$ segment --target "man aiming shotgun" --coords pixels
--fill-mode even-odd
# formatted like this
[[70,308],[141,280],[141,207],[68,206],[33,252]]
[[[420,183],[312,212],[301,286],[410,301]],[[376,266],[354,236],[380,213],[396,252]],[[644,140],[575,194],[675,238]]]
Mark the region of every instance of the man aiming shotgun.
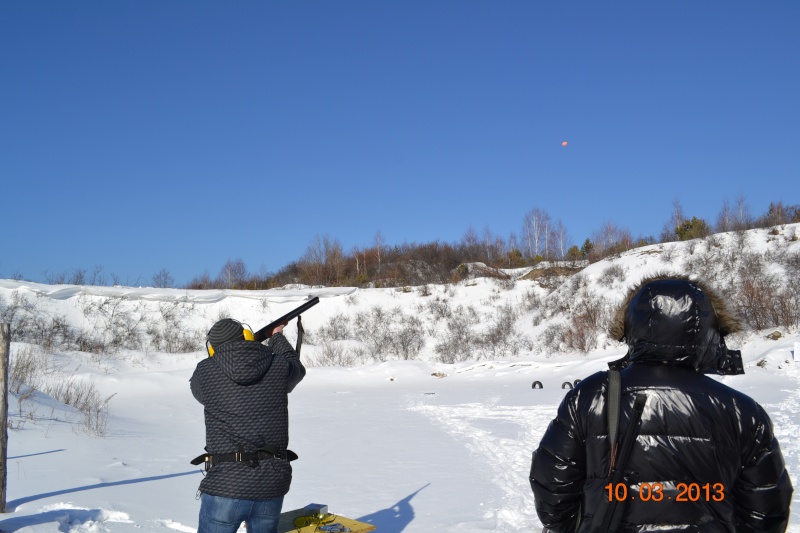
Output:
[[[276,533],[284,496],[289,490],[292,470],[289,461],[298,458],[288,447],[288,394],[304,378],[306,371],[298,356],[302,335],[299,315],[320,301],[315,297],[254,333],[234,319],[226,318],[215,323],[207,334],[206,343],[209,356],[198,364],[190,380],[191,391],[196,399],[203,405],[206,431],[206,453],[193,460],[193,464],[204,463],[206,474],[199,487],[201,503],[198,533],[235,533],[243,521],[249,533]],[[298,349],[293,348],[282,333],[285,324],[298,317]]]

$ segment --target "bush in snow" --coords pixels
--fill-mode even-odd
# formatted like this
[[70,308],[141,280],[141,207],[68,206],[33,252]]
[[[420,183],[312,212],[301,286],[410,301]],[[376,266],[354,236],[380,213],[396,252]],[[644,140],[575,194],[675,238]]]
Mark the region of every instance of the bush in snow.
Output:
[[496,358],[509,355],[516,356],[523,350],[530,350],[532,346],[531,340],[517,332],[515,327],[516,321],[519,316],[516,306],[509,303],[498,308],[496,314],[492,317],[490,326],[483,334],[479,334],[477,340],[479,349],[484,357]]
[[466,307],[459,305],[446,322],[446,330],[443,340],[433,348],[439,356],[440,361],[444,363],[453,363],[470,359],[476,355],[477,337],[471,328],[480,322],[480,318],[474,307],[470,306]]
[[[374,306],[366,311],[357,312],[351,319],[342,314],[335,315],[309,337],[317,344],[321,345],[323,352],[320,358],[328,365],[340,363],[344,366],[355,364],[355,360],[369,358],[379,361],[385,361],[391,356],[404,360],[415,359],[425,345],[423,322],[415,313],[405,313],[399,306],[388,310],[378,306]],[[347,340],[354,340],[361,344],[362,350],[352,347],[345,349],[336,343]]]
[[609,287],[613,286],[615,282],[624,282],[626,278],[627,272],[623,266],[617,263],[613,263],[605,268],[597,280],[601,285]]

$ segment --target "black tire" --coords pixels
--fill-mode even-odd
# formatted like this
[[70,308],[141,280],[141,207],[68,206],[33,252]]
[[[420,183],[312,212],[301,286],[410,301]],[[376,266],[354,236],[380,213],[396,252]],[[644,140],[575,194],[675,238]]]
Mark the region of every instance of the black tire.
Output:
[[570,390],[573,389],[573,385],[571,382],[567,381],[562,384],[562,389],[564,389],[569,388]]
[[543,387],[542,383],[539,381],[534,381],[532,385],[532,389],[542,389]]

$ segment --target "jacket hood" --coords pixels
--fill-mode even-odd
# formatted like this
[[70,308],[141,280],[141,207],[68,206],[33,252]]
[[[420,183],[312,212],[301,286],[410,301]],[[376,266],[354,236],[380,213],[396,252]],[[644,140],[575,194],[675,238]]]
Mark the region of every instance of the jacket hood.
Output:
[[628,352],[622,361],[624,365],[635,362],[653,362],[691,367],[697,371],[720,369],[730,366],[730,356],[723,340],[726,335],[741,330],[741,322],[725,305],[722,299],[711,289],[701,281],[681,275],[658,274],[644,279],[629,291],[617,310],[609,332],[613,338],[628,343]]
[[214,353],[212,359],[221,369],[228,378],[240,385],[249,385],[260,381],[268,371],[273,359],[273,354],[267,347],[258,342],[242,340],[237,340],[222,344]]

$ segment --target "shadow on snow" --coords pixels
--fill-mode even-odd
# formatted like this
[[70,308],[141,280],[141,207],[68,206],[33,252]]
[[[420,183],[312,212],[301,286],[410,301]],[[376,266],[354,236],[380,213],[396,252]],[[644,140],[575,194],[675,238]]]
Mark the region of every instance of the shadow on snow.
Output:
[[401,533],[413,520],[415,516],[413,508],[410,503],[411,499],[430,484],[429,483],[409,495],[387,509],[383,509],[357,519],[359,521],[368,523],[377,526],[377,530],[381,533]]
[[43,452],[33,453],[25,455],[16,456],[12,457],[8,457],[7,460],[18,459],[48,454],[62,452],[67,450],[65,449],[58,449],[54,450],[48,451]]
[[50,523],[59,523],[58,531],[65,533],[69,533],[74,525],[89,522],[104,521],[104,512],[100,509],[60,509],[48,511],[35,515],[14,518],[2,521],[0,521],[0,533],[11,533],[26,527]]
[[[0,532],[10,533],[24,527],[54,522],[60,522],[59,531],[69,531],[69,524],[76,521],[81,522],[89,520],[97,520],[102,518],[102,510],[70,509],[60,509],[48,511],[35,515],[15,517],[0,521]],[[7,512],[15,512],[18,506],[41,499],[88,490],[100,489],[124,485],[156,481],[182,476],[200,474],[200,469],[186,472],[101,483],[49,492],[17,499],[7,503]]]

